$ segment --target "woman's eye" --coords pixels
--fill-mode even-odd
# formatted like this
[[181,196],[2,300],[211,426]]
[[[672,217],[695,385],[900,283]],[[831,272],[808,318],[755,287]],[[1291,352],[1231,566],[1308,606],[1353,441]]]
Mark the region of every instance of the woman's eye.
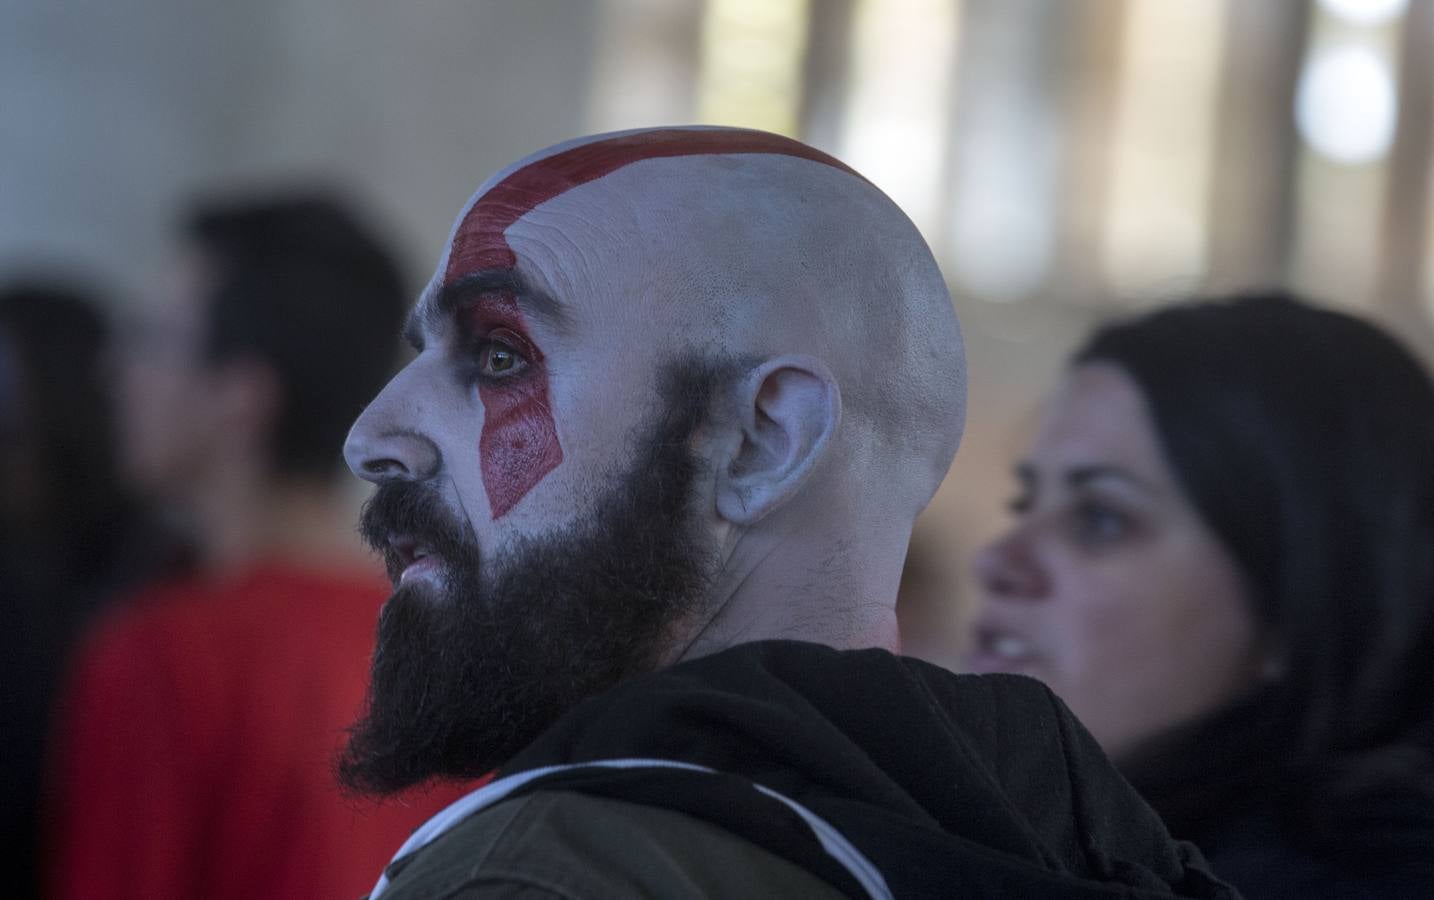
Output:
[[1073,529],[1076,539],[1081,543],[1088,545],[1104,545],[1120,540],[1128,534],[1133,524],[1129,516],[1104,504],[1085,502],[1077,505],[1072,511]]
[[514,348],[503,342],[491,339],[485,342],[480,352],[479,369],[481,375],[487,377],[504,377],[511,376],[521,371],[527,364],[526,359]]

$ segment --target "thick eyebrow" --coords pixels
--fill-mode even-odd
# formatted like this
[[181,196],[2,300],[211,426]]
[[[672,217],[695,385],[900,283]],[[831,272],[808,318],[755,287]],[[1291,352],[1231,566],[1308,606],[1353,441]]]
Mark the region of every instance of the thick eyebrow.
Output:
[[[1124,481],[1145,492],[1154,493],[1153,488],[1142,479],[1125,469],[1114,465],[1094,464],[1074,467],[1065,473],[1065,481],[1072,487],[1083,487],[1094,481],[1109,479]],[[1020,463],[1014,468],[1015,476],[1024,489],[1032,489],[1039,480],[1036,467],[1030,463]]]
[[1145,492],[1151,492],[1151,487],[1142,479],[1125,469],[1117,466],[1100,464],[1075,467],[1068,471],[1065,476],[1067,483],[1073,487],[1082,487],[1093,481],[1104,480],[1116,480],[1125,482]]
[[468,300],[485,294],[506,293],[514,297],[524,312],[542,321],[552,329],[561,332],[566,330],[569,320],[565,309],[555,298],[534,286],[517,270],[510,268],[491,268],[477,271],[444,283],[435,290],[429,290],[411,312],[403,328],[403,337],[416,351],[422,351],[424,343],[423,334],[438,331],[453,318]]

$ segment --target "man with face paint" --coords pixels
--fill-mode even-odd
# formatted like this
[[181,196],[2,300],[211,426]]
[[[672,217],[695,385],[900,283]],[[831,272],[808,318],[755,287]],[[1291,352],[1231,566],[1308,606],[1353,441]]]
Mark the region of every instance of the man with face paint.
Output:
[[217,197],[186,212],[170,287],[149,297],[116,358],[121,416],[119,451],[129,474],[189,525],[199,549],[192,569],[147,585],[96,625],[75,656],[50,739],[46,895],[54,900],[158,900],[353,897],[371,884],[360,859],[376,866],[425,818],[459,793],[455,788],[379,805],[353,803],[334,780],[333,759],[365,694],[374,623],[386,595],[384,580],[351,536],[352,509],[338,451],[353,414],[391,375],[406,303],[400,273],[388,250],[346,203],[317,191]]
[[588,137],[542,151],[493,176],[466,206],[406,328],[417,355],[357,419],[344,450],[352,470],[378,485],[361,522],[366,539],[383,554],[395,589],[381,617],[368,705],[341,762],[341,775],[358,790],[389,793],[437,776],[470,777],[498,768],[498,779],[431,819],[402,849],[374,891],[388,900],[425,897],[756,896],[1229,896],[1190,847],[1174,843],[1051,693],[1027,678],[958,676],[900,656],[894,602],[912,524],[946,472],[963,429],[965,376],[960,332],[943,279],[918,231],[888,198],[841,162],[788,138],[740,129],[672,128]]

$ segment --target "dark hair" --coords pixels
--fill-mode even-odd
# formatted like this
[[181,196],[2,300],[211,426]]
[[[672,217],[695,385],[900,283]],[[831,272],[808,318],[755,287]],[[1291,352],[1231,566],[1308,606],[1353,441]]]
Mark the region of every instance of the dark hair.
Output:
[[[38,538],[36,530],[48,532],[46,539],[75,548],[75,556],[61,561],[68,567],[88,564],[79,549],[119,499],[121,490],[114,448],[115,424],[104,368],[109,337],[108,324],[85,290],[64,283],[39,282],[11,284],[0,292],[0,354],[13,354],[13,364],[8,364],[0,427],[17,453],[23,448],[32,468],[25,493],[37,492],[35,509],[9,511],[9,515],[24,515],[29,538]],[[16,503],[20,485],[0,485]],[[68,534],[53,533],[51,528],[61,529]]]
[[333,474],[348,426],[391,374],[399,345],[397,337],[407,302],[398,266],[379,241],[338,201],[321,195],[299,195],[280,198],[209,203],[196,207],[184,223],[184,231],[216,269],[215,288],[208,300],[206,355],[212,361],[253,358],[272,368],[278,379],[282,396],[272,446],[275,473],[306,478]]
[[44,830],[40,819],[43,752],[56,694],[68,654],[89,621],[126,591],[185,566],[188,548],[156,524],[124,488],[115,454],[113,401],[108,391],[110,331],[96,295],[67,279],[34,277],[0,288],[0,618],[6,623],[0,642],[0,714],[5,726],[5,770],[0,775],[0,831],[14,836],[8,848],[20,867],[7,873],[7,887],[12,896],[39,896],[36,836]]
[[[1416,359],[1389,335],[1362,320],[1274,292],[1175,306],[1106,327],[1075,354],[1074,363],[1113,362],[1132,378],[1145,398],[1166,455],[1191,502],[1241,566],[1253,593],[1254,611],[1283,652],[1284,674],[1251,704],[1248,756],[1261,760],[1262,785],[1277,805],[1309,815],[1341,798],[1413,783],[1429,788],[1434,777],[1434,384]],[[1220,742],[1208,729],[1194,734],[1209,747]]]

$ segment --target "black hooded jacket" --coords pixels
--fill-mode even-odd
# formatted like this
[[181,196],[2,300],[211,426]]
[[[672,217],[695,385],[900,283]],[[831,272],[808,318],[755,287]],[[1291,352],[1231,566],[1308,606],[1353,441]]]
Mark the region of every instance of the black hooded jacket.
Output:
[[[893,897],[1234,898],[1235,892],[1214,878],[1193,846],[1172,841],[1159,819],[1107,761],[1093,740],[1049,689],[1027,677],[955,675],[936,666],[877,650],[841,651],[795,641],[747,644],[627,682],[573,709],[499,772],[499,779],[535,769],[622,759],[660,759],[716,770],[569,767],[525,784],[517,793],[573,792],[675,811],[724,829],[810,872],[852,897],[866,893],[823,849],[802,818],[752,784],[785,796],[831,825],[878,869]],[[389,868],[396,885],[424,866],[421,848]]]

